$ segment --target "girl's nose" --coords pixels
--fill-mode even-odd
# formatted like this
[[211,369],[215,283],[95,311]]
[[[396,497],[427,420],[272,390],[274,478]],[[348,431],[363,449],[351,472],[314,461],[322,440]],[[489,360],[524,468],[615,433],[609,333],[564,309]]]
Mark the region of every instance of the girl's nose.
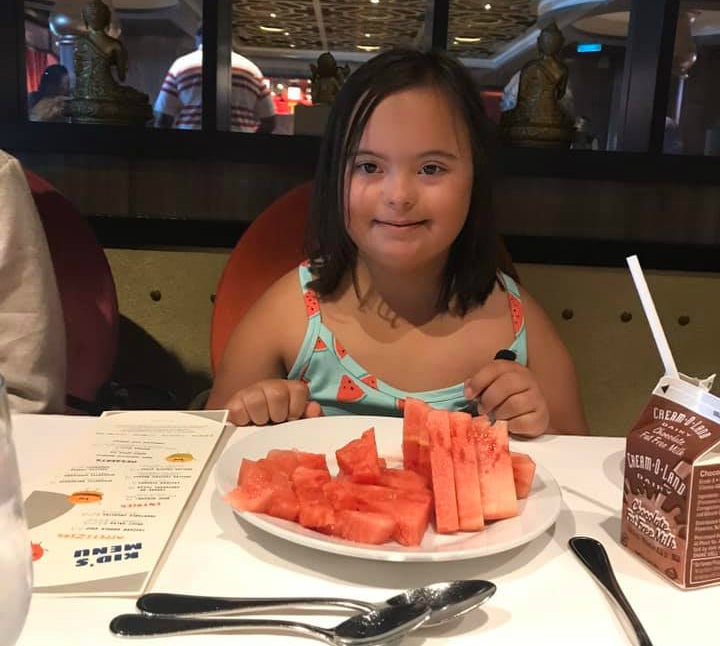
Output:
[[412,179],[402,174],[398,173],[387,176],[385,190],[385,200],[389,207],[402,210],[407,210],[415,204],[416,197]]

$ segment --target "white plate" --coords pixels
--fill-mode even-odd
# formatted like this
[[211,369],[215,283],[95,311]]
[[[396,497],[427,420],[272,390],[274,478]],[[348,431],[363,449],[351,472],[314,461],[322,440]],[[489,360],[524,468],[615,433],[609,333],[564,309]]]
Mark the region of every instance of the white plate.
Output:
[[[298,544],[332,553],[360,558],[391,561],[447,561],[481,557],[505,551],[527,543],[538,536],[554,524],[560,510],[562,498],[557,482],[547,470],[538,464],[533,486],[528,498],[519,502],[519,515],[513,518],[490,523],[480,532],[460,532],[452,534],[436,534],[430,525],[421,544],[416,547],[406,547],[394,542],[378,545],[365,545],[322,534],[303,527],[296,523],[256,513],[235,511],[238,516],[255,526],[274,535]],[[240,463],[243,458],[256,459],[263,458],[270,449],[295,449],[326,454],[331,474],[337,473],[335,450],[356,438],[368,427],[374,426],[379,456],[386,458],[389,467],[401,467],[402,419],[386,417],[338,416],[295,421],[250,432],[239,428],[219,459],[215,469],[215,477],[218,490],[223,495],[235,487]]]

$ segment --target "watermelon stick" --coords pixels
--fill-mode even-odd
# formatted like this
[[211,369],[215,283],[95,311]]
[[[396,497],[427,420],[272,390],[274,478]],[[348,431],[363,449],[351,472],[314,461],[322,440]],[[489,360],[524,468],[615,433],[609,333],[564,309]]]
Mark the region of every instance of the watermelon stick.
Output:
[[678,371],[663,328],[659,318],[651,295],[637,256],[635,255],[626,258],[637,291],[662,361],[665,368],[665,375],[670,377],[679,378]]

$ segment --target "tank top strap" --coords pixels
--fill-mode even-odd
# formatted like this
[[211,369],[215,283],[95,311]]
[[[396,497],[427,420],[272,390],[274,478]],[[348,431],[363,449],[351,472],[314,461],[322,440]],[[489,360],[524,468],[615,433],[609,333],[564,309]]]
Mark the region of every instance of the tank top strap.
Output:
[[308,323],[302,344],[295,362],[289,373],[288,378],[294,379],[303,377],[304,369],[309,362],[321,333],[322,323],[318,298],[316,292],[308,285],[314,280],[310,268],[309,261],[305,260],[298,267],[298,276],[308,319]]
[[525,321],[521,295],[519,287],[516,281],[510,276],[503,272],[499,272],[498,277],[507,294],[515,339],[510,349],[516,353],[518,362],[527,366],[527,342]]

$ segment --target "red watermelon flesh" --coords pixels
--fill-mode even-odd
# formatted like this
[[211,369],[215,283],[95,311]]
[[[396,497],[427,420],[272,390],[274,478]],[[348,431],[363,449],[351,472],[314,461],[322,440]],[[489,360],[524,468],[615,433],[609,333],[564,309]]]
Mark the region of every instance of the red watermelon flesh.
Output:
[[352,480],[356,482],[373,484],[379,481],[381,470],[375,441],[374,428],[364,431],[361,437],[350,442],[336,451],[336,459],[341,472],[351,476]]
[[329,473],[325,454],[310,453],[308,452],[297,451],[298,466],[306,467],[310,469],[315,469],[327,471]]
[[274,491],[266,511],[268,515],[292,521],[297,521],[300,508],[298,499],[296,493],[291,487],[288,487]]
[[468,437],[472,422],[472,418],[468,413],[452,412],[450,416],[451,449],[453,464],[459,523],[460,529],[464,531],[477,531],[484,529],[484,516],[475,447]]
[[307,467],[297,467],[291,477],[292,484],[296,488],[321,488],[325,483],[330,481],[331,477],[328,471],[323,469],[311,469]]
[[[402,443],[403,457],[403,463],[405,468],[420,472],[420,437],[421,433],[425,428],[425,422],[427,415],[431,410],[430,406],[423,401],[411,398],[406,398],[405,403],[403,417],[403,439]],[[429,475],[429,472],[424,475]]]
[[427,427],[430,441],[429,446],[431,470],[431,479],[434,498],[435,520],[435,528],[438,533],[450,533],[459,530],[459,521],[451,445],[450,422],[449,412],[442,410],[432,410],[427,417]]
[[266,459],[274,464],[279,469],[289,475],[291,475],[298,465],[298,451],[294,450],[287,450],[273,449],[267,453]]
[[393,517],[397,524],[392,537],[399,543],[407,546],[420,544],[427,528],[432,508],[432,493],[428,490],[400,490],[382,486],[357,484],[345,479],[337,478],[324,486],[324,491],[333,508],[384,513]]
[[509,447],[507,424],[504,420],[498,420],[492,425],[485,415],[473,418],[470,433],[475,445],[484,516],[486,520],[497,520],[517,515],[517,500]]
[[397,523],[392,516],[383,513],[348,510],[342,510],[335,513],[335,523],[332,528],[331,533],[344,539],[369,544],[381,544],[387,542],[392,537]]
[[536,465],[530,456],[524,453],[511,451],[511,458],[517,498],[520,499],[527,498],[530,492],[536,469]]
[[269,488],[246,488],[236,487],[225,495],[224,500],[234,508],[240,511],[261,512],[265,512],[268,508],[273,494],[273,490]]
[[325,495],[322,486],[317,487],[309,486],[296,486],[295,489],[299,505],[298,521],[302,526],[317,530],[326,533],[330,532],[335,522],[335,515],[332,507]]
[[427,490],[429,486],[428,480],[420,474],[414,471],[407,469],[386,469],[381,471],[378,484],[389,487],[404,490]]
[[[272,508],[278,513],[282,513],[284,517],[292,512],[286,509],[291,502],[288,492],[292,494],[290,482],[286,474],[266,459],[255,461],[243,459],[238,478],[238,487],[228,494],[227,501],[235,508],[242,511],[267,512]],[[279,502],[274,504],[276,497]]]

